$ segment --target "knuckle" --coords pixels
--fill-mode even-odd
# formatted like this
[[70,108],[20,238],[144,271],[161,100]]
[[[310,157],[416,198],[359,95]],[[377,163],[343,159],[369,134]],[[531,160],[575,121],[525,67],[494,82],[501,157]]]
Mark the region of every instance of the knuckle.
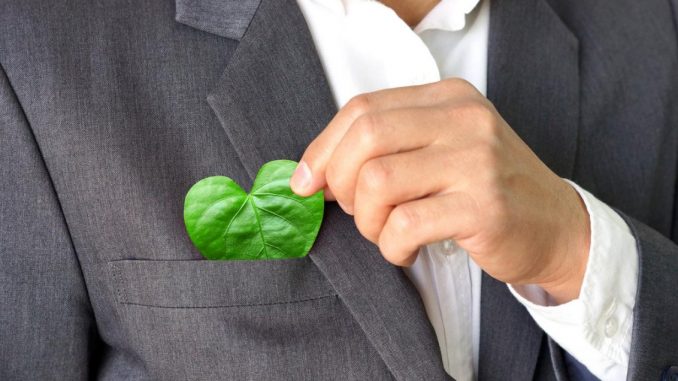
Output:
[[471,119],[477,123],[483,124],[487,124],[493,120],[493,115],[491,111],[484,102],[473,100],[465,102],[464,107],[466,113]]
[[360,172],[360,182],[364,191],[376,193],[380,193],[386,191],[390,180],[392,176],[392,169],[386,164],[384,160],[378,159],[373,159],[364,164]]
[[479,135],[484,142],[492,145],[497,144],[500,134],[499,124],[495,120],[490,117],[480,116],[476,123],[476,128]]
[[496,118],[493,108],[484,101],[482,100],[472,99],[458,102],[451,104],[446,107],[447,112],[454,118],[462,118],[473,123],[475,126],[488,126],[493,127],[497,125]]
[[361,115],[354,123],[355,133],[357,135],[358,141],[361,146],[368,149],[376,146],[380,140],[380,130],[378,117],[372,113]]
[[421,213],[415,208],[407,205],[402,205],[393,210],[391,217],[393,230],[397,236],[404,237],[408,235],[415,229],[419,227],[422,221]]
[[369,112],[371,106],[371,102],[369,94],[361,94],[355,96],[348,101],[345,107],[348,111],[354,115],[361,115],[365,114]]
[[473,123],[479,135],[491,141],[493,141],[499,138],[501,131],[501,125],[500,120],[493,106],[488,102],[484,100],[475,100],[468,102],[465,106],[467,109],[467,115]]
[[420,213],[416,208],[406,205],[402,205],[395,208],[391,213],[385,226],[378,239],[378,245],[383,257],[389,262],[398,266],[406,266],[411,263],[412,255],[416,255],[416,252],[422,243],[417,237],[418,235],[415,230],[420,224],[422,217]]
[[484,121],[485,116],[482,104],[474,100],[463,100],[465,101],[454,102],[443,107],[446,113],[448,118],[455,120],[468,122],[475,127],[479,122]]
[[461,78],[450,78],[440,81],[439,84],[442,91],[449,92],[466,92],[472,89],[474,89],[473,85],[469,82]]
[[477,101],[473,103],[472,101],[474,114],[476,115],[476,119],[484,124],[489,124],[494,125],[495,120],[495,116],[493,111],[485,102]]

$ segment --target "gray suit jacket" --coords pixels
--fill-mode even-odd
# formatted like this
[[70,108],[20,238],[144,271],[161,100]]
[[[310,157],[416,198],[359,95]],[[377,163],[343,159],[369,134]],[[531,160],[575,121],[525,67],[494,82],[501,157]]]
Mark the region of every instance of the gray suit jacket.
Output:
[[[84,1],[0,0],[0,380],[150,379],[167,380],[249,379],[446,380],[436,340],[416,291],[401,270],[387,264],[372,245],[360,237],[351,219],[329,204],[321,233],[310,255],[304,259],[248,262],[203,262],[186,235],[182,220],[183,197],[193,182],[210,175],[228,175],[247,187],[260,164],[273,159],[298,157],[336,111],[307,27],[294,0],[204,0]],[[678,63],[675,0],[614,1],[496,0],[492,1],[488,95],[503,116],[544,161],[561,176],[571,178],[626,215],[638,240],[641,262],[629,380],[658,380],[666,366],[678,363],[678,295],[675,291],[678,262],[677,170],[678,162]],[[559,348],[548,340],[502,283],[483,277],[479,379],[484,380],[566,379]]]

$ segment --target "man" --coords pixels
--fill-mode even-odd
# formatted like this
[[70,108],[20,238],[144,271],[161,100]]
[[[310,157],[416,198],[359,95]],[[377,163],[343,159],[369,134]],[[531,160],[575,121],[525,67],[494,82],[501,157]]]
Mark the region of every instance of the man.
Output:
[[[174,2],[44,4],[38,1],[0,2],[0,119],[2,135],[0,298],[0,376],[9,379],[442,379],[457,374],[470,357],[477,379],[579,379],[627,374],[628,379],[671,379],[678,371],[676,296],[672,289],[678,265],[677,167],[678,163],[678,66],[675,1],[569,4],[536,0],[488,3],[487,100],[478,85],[458,80],[433,81],[356,96],[337,112],[352,91],[343,92],[324,40],[320,20],[309,2],[260,0],[228,2],[178,0]],[[308,258],[276,261],[203,261],[189,242],[181,218],[183,198],[190,185],[207,175],[222,174],[248,185],[261,163],[278,158],[302,159],[290,185],[301,195],[323,188],[342,205],[328,204],[321,234]],[[478,325],[477,350],[440,339],[450,320],[437,321],[431,310],[449,299],[428,300],[430,289],[446,284],[422,276],[422,258],[444,258],[434,247],[440,240],[455,248],[451,261],[468,259],[484,270],[481,290],[461,302],[480,301],[478,313],[460,307]],[[578,311],[595,315],[572,321],[590,325],[600,344],[560,337],[545,315],[578,301],[592,302]],[[422,7],[387,1],[410,26],[416,26],[435,4]],[[604,370],[597,360],[608,343],[621,343]],[[596,286],[586,279],[602,279],[620,290]],[[472,273],[459,287],[479,286]],[[620,237],[601,248],[596,237]],[[463,362],[454,353],[470,353]],[[615,297],[632,293],[631,301]]]

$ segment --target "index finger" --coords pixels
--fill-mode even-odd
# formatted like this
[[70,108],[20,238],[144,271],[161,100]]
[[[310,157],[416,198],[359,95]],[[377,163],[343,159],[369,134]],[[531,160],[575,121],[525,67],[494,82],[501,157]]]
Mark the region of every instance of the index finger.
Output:
[[451,91],[458,84],[448,81],[430,84],[388,89],[359,95],[351,99],[345,106],[341,108],[328,125],[309,145],[302,156],[290,182],[290,186],[295,193],[301,196],[309,196],[326,187],[327,183],[325,178],[326,168],[337,146],[356,119],[369,112],[381,111],[403,107],[414,107],[434,104],[442,100],[441,94]]

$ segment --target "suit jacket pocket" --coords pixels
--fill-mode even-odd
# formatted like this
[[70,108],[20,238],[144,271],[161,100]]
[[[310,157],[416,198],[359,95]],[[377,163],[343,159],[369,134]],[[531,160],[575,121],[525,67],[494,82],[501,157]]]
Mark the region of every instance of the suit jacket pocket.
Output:
[[166,260],[116,260],[108,263],[109,271],[113,279],[117,301],[126,304],[166,308],[221,308],[280,304],[307,301],[336,295],[335,291],[309,258],[251,261]]

